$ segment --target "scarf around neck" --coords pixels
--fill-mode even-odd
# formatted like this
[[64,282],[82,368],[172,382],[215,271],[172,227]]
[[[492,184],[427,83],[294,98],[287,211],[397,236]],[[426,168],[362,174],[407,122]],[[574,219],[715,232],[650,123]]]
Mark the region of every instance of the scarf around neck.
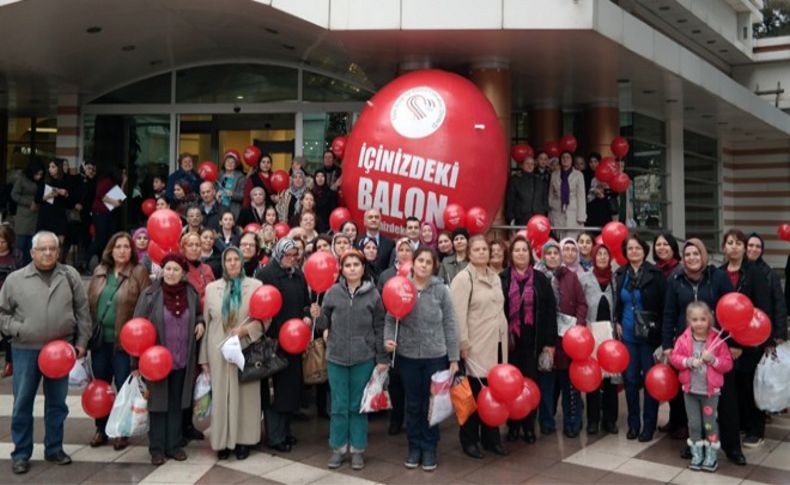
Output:
[[186,284],[182,281],[174,285],[170,285],[163,281],[162,280],[163,299],[164,307],[177,317],[179,317],[187,307],[187,297]]
[[561,184],[561,203],[563,212],[567,208],[570,202],[570,194],[569,177],[573,170],[572,167],[567,170],[562,169],[560,170]]
[[[508,293],[509,302],[508,309],[508,316],[509,328],[512,333],[520,337],[521,333],[521,323],[527,326],[532,326],[534,323],[534,317],[533,313],[535,292],[534,289],[534,269],[530,266],[523,274],[518,272],[515,268],[511,269],[510,281]],[[523,320],[520,317],[520,313],[523,308],[524,315]],[[523,291],[520,290],[523,284]]]

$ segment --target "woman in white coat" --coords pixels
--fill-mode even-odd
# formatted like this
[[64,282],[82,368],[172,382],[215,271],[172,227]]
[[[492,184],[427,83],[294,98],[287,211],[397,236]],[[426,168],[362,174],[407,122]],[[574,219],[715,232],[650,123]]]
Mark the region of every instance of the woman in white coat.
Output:
[[[582,173],[573,167],[573,155],[565,150],[560,157],[560,170],[553,172],[551,176],[549,195],[549,204],[550,210],[549,215],[552,227],[567,228],[582,228],[587,218],[586,209],[586,195],[584,177]],[[563,231],[562,236],[576,238],[578,231]]]

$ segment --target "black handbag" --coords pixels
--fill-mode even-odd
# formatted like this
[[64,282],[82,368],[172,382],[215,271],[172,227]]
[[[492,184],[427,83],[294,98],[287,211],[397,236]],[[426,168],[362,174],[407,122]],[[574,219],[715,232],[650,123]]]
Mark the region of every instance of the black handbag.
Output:
[[125,277],[122,276],[116,285],[105,306],[102,310],[101,316],[96,321],[93,325],[92,328],[91,336],[88,343],[88,350],[97,351],[101,348],[104,342],[103,335],[104,331],[101,322],[104,318],[112,303],[118,290],[125,280]]
[[260,339],[252,343],[242,351],[245,359],[244,369],[239,371],[239,380],[242,382],[248,382],[265,379],[285,369],[288,365],[287,359],[280,354],[278,342],[265,336]]
[[657,316],[655,312],[642,310],[634,310],[634,335],[639,338],[646,339],[653,335],[656,335],[658,331],[658,327]]

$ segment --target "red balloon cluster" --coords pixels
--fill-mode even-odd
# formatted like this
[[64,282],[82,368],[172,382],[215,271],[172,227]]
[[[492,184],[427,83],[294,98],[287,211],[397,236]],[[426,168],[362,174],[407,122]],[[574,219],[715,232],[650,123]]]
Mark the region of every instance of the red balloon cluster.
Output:
[[540,392],[538,386],[530,379],[523,376],[519,369],[510,364],[498,364],[490,369],[487,375],[488,385],[482,388],[477,398],[477,411],[480,418],[487,425],[497,427],[503,424],[509,419],[519,420],[524,418],[537,408],[540,401]]
[[577,146],[577,140],[574,135],[570,134],[565,134],[567,135],[563,135],[559,142],[559,146],[561,151],[567,151],[571,153],[575,153]]
[[600,181],[608,184],[614,177],[619,171],[619,168],[616,161],[611,157],[604,157],[599,163],[595,171],[595,178]]
[[443,225],[444,229],[451,231],[465,226],[466,221],[466,211],[460,204],[448,204],[443,213]]
[[281,327],[278,336],[280,347],[287,352],[293,354],[299,354],[305,351],[309,345],[311,328],[301,319],[295,318],[286,321]]
[[141,212],[146,216],[150,216],[156,209],[156,203],[155,199],[151,198],[146,198],[141,204]]
[[569,369],[569,377],[574,387],[583,392],[591,392],[599,388],[603,377],[601,369],[598,362],[591,357],[595,344],[594,338],[591,331],[585,326],[579,325],[575,325],[566,331],[562,339],[562,347],[566,354],[573,359]]
[[112,409],[116,395],[115,391],[110,384],[103,380],[97,379],[93,379],[87,386],[83,392],[81,399],[82,408],[87,415],[95,419],[100,419],[108,416]]
[[262,154],[261,150],[257,146],[251,145],[245,148],[242,158],[245,165],[249,167],[255,167],[261,158]]
[[733,339],[741,345],[755,347],[761,345],[770,337],[771,331],[771,321],[767,314],[758,308],[755,308],[751,319],[745,327],[731,332]]
[[154,345],[145,350],[140,357],[139,362],[139,370],[141,375],[149,381],[154,382],[163,380],[167,377],[172,368],[173,363],[171,351],[162,345]]
[[274,227],[275,231],[275,235],[278,240],[287,237],[291,229],[287,223],[281,222],[277,222]]
[[723,329],[733,334],[747,327],[753,318],[755,313],[755,309],[751,301],[747,296],[737,292],[731,292],[722,296],[719,300],[716,306],[716,317],[719,324]]
[[347,141],[346,136],[337,136],[332,142],[331,147],[331,151],[335,157],[342,160],[344,154]]
[[204,161],[199,164],[198,169],[198,173],[200,177],[203,181],[216,182],[219,177],[219,173],[216,164],[212,161]]
[[267,320],[273,318],[280,310],[282,306],[282,296],[279,290],[274,285],[263,285],[256,289],[252,294],[249,305],[249,315],[254,318],[260,320]]
[[329,220],[332,231],[336,233],[340,231],[340,227],[346,222],[351,220],[351,213],[347,208],[343,207],[338,207],[331,212]]
[[777,235],[778,235],[780,239],[790,242],[790,224],[783,224],[778,227],[777,231]]
[[511,158],[515,160],[519,164],[523,162],[526,158],[534,156],[534,151],[530,145],[526,144],[515,144],[511,149]]
[[54,340],[44,345],[41,349],[38,356],[38,365],[40,370],[43,375],[51,379],[59,379],[68,376],[76,361],[76,352],[73,346],[64,340]]
[[141,317],[137,317],[126,322],[122,327],[119,338],[122,348],[130,355],[136,357],[140,357],[144,351],[155,345],[157,332],[153,324],[147,319]]
[[647,373],[645,377],[645,386],[649,394],[655,399],[660,402],[667,401],[671,401],[675,396],[679,389],[679,383],[677,374],[668,364],[658,363],[653,366]]
[[270,182],[275,192],[278,193],[285,191],[289,186],[290,181],[289,176],[287,171],[283,170],[276,170],[270,177]]
[[384,286],[382,298],[385,309],[397,319],[399,320],[406,316],[413,308],[416,302],[417,296],[417,292],[413,283],[404,275],[399,275],[389,279]]
[[305,278],[308,285],[311,289],[317,293],[322,293],[328,290],[336,281],[339,274],[339,270],[337,260],[330,252],[324,251],[320,251],[312,254],[305,263],[304,272]]
[[543,151],[546,152],[549,158],[555,158],[559,157],[561,152],[559,143],[556,141],[546,141],[543,147]]
[[603,242],[609,250],[613,257],[620,266],[624,266],[627,262],[626,258],[622,253],[622,244],[628,236],[629,232],[627,227],[623,223],[616,221],[607,223],[603,228],[601,235]]

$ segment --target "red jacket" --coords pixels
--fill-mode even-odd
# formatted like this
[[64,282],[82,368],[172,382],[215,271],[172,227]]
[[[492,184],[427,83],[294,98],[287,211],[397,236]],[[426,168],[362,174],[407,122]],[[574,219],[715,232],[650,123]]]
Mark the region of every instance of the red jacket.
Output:
[[[556,282],[552,280],[552,286],[557,285],[559,292],[559,298],[558,313],[561,313],[576,317],[576,324],[586,326],[587,306],[586,298],[582,287],[576,274],[565,267],[560,267],[555,272]],[[561,337],[555,350],[554,363],[554,368],[558,370],[563,370],[568,369],[571,361],[562,348]]]
[[214,276],[210,267],[206,263],[201,263],[197,266],[196,266],[189,262],[189,270],[187,276],[187,280],[197,291],[199,296],[200,310],[202,312],[205,296],[206,286],[214,280]]
[[[715,358],[713,362],[707,365],[706,373],[708,392],[708,397],[713,396],[724,384],[724,374],[732,369],[733,363],[728,347],[725,342],[716,346],[712,353]],[[691,329],[687,328],[676,341],[670,358],[672,365],[679,370],[679,379],[684,392],[688,393],[691,382],[691,370],[687,364],[687,359],[691,358],[693,353],[693,346]],[[712,348],[717,340],[718,333],[712,329],[708,334],[705,345],[706,350]]]

